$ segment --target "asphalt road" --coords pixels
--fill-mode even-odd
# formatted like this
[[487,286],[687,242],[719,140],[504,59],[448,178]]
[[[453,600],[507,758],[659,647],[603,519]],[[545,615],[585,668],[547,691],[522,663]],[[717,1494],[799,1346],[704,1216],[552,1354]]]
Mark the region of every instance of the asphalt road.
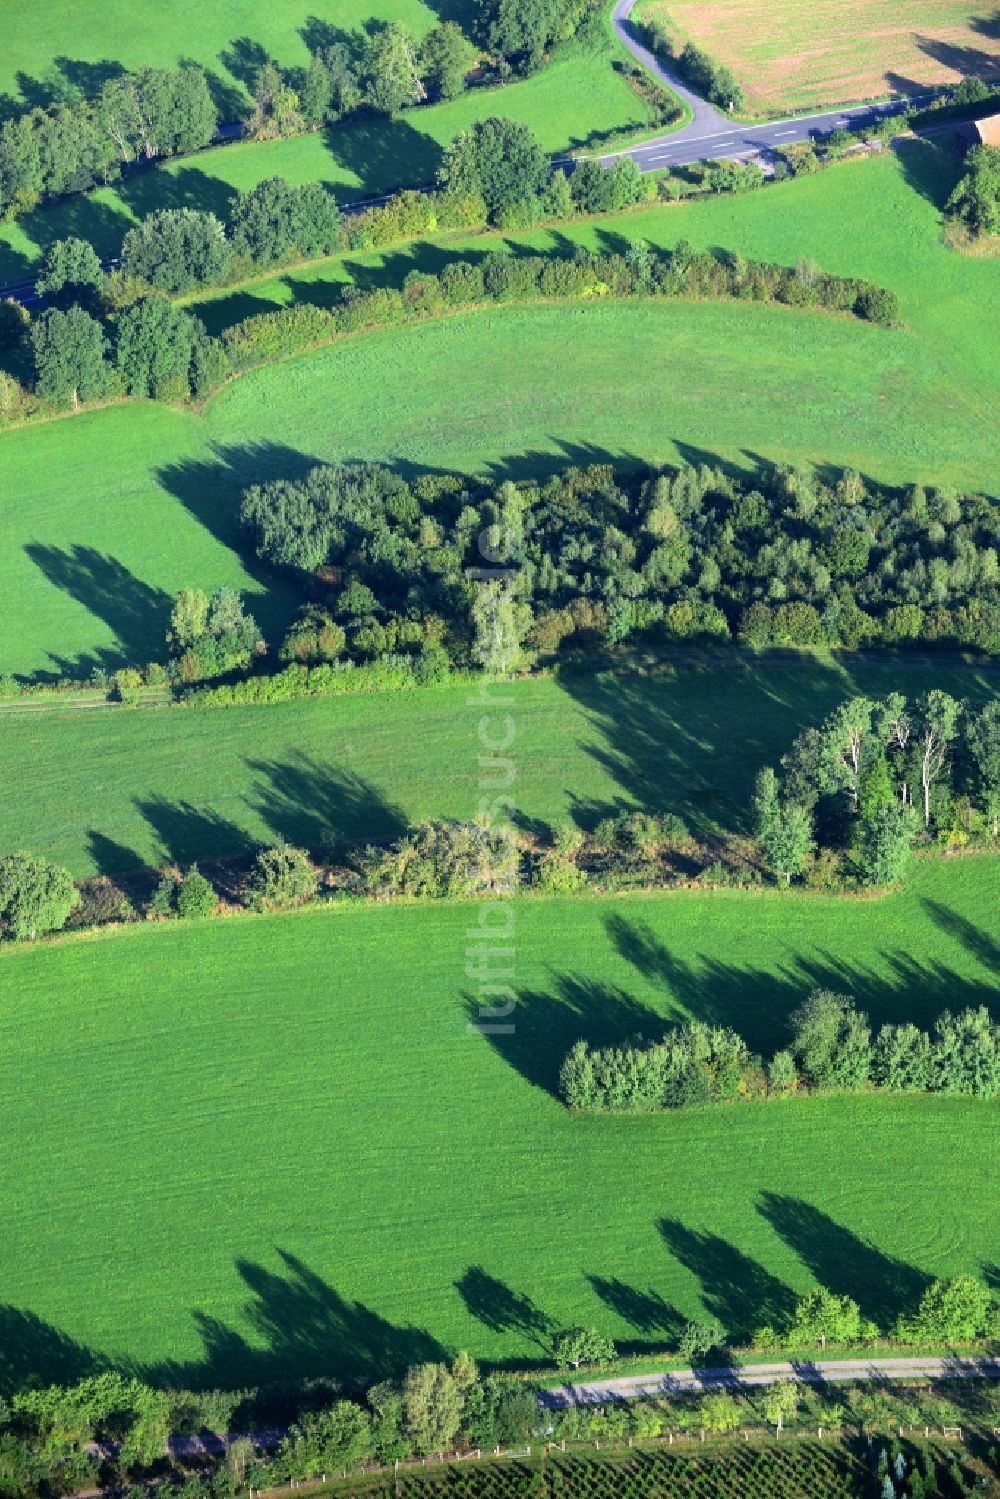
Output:
[[693,121],[680,129],[621,152],[597,158],[609,163],[621,155],[630,155],[644,171],[659,170],[703,160],[743,160],[781,150],[794,143],[817,139],[840,127],[855,129],[864,124],[873,124],[883,117],[902,114],[909,105],[933,99],[933,93],[877,104],[864,104],[816,114],[753,125],[738,124],[692,91],[676,73],[667,67],[638,40],[628,16],[637,0],[617,0],[612,19],[617,35],[636,60],[686,103],[693,112]]
[[541,1402],[553,1410],[575,1405],[598,1404],[647,1395],[713,1391],[761,1386],[782,1382],[806,1385],[888,1379],[900,1381],[952,1378],[1000,1378],[1000,1359],[955,1358],[910,1357],[788,1362],[697,1370],[687,1369],[664,1374],[572,1383],[542,1393]]

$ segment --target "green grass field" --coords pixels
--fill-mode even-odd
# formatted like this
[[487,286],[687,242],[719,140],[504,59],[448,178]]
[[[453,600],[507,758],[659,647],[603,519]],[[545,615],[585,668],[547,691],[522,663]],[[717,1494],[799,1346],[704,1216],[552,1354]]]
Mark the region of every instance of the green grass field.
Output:
[[495,309],[356,338],[237,380],[200,415],[149,404],[98,411],[0,436],[2,478],[0,668],[28,674],[159,655],[169,598],[180,586],[230,584],[248,590],[266,634],[274,638],[291,608],[287,589],[240,558],[235,513],[240,488],[254,479],[295,472],[313,460],[368,458],[481,472],[541,473],[570,462],[699,460],[703,453],[745,466],[754,458],[854,466],[882,481],[940,483],[996,491],[1000,347],[982,310],[1000,298],[1000,262],[954,256],[940,242],[940,204],[956,169],[950,156],[917,142],[891,157],[821,173],[743,198],[722,198],[517,236],[422,244],[297,271],[203,304],[213,326],[294,297],[330,301],[337,277],[398,283],[413,264],[438,268],[451,256],[509,245],[562,250],[577,242],[607,246],[642,237],[667,245],[681,238],[791,265],[808,254],[830,271],[869,276],[892,285],[900,295],[906,329],[893,332],[826,314],[739,303],[632,303]]
[[[244,98],[248,72],[254,66],[255,46],[285,66],[304,66],[310,56],[302,33],[324,26],[349,32],[369,21],[399,21],[419,36],[439,22],[439,8],[419,0],[344,0],[276,0],[271,5],[251,8],[237,0],[217,0],[209,6],[194,0],[181,0],[169,7],[144,7],[135,0],[109,0],[98,7],[89,0],[42,0],[31,9],[8,5],[4,18],[4,53],[0,65],[0,105],[19,107],[58,100],[77,91],[90,95],[115,68],[173,67],[184,61],[195,61],[215,76],[220,86]],[[467,23],[471,9],[461,2],[447,6],[447,17]]]
[[728,894],[516,904],[514,1034],[488,1036],[468,1029],[478,1000],[465,970],[476,906],[371,907],[151,928],[1,954],[4,1026],[0,1050],[1,1212],[6,1234],[2,1328],[6,1379],[68,1376],[88,1365],[88,1350],[134,1362],[156,1379],[228,1383],[342,1370],[367,1379],[459,1344],[485,1359],[544,1360],[542,1321],[597,1323],[626,1345],[662,1345],[701,1306],[739,1338],[818,1279],[884,1320],[918,1296],[927,1278],[996,1264],[995,1222],[983,1206],[997,1193],[997,1105],[937,1098],[875,1096],[733,1107],[661,1117],[572,1118],[551,1093],[560,1058],[578,1034],[608,1042],[689,1014],[737,1026],[761,1049],[781,1042],[788,1012],[817,982],[852,991],[875,1019],[929,1021],[943,1006],[997,1001],[996,860],[921,864],[905,893],[874,901]]
[[[126,874],[140,865],[235,859],[278,837],[319,850],[329,834],[349,843],[394,836],[409,822],[436,815],[468,819],[478,806],[478,710],[468,704],[469,687],[456,685],[410,693],[299,702],[257,708],[32,712],[0,719],[0,781],[20,787],[0,808],[0,850],[24,847],[67,864],[76,874]],[[841,663],[805,654],[799,661],[718,654],[646,677],[608,674],[525,680],[510,686],[517,729],[514,805],[528,821],[574,819],[588,827],[621,803],[680,812],[697,831],[746,830],[753,781],[762,764],[776,764],[797,733],[851,693],[916,695],[933,684],[977,701],[999,689],[998,672],[952,659],[844,658]],[[750,726],[736,745],[730,727],[734,721]]]
[[136,220],[163,208],[191,207],[226,215],[233,192],[246,190],[277,174],[294,183],[322,181],[345,202],[433,181],[445,147],[475,120],[499,113],[531,126],[546,149],[554,152],[588,144],[596,146],[622,132],[642,133],[648,126],[649,112],[612,64],[622,54],[609,36],[603,48],[568,47],[541,72],[498,89],[471,90],[457,100],[409,111],[392,119],[369,119],[282,141],[237,144],[187,157],[136,174],[117,186],[40,208],[0,228],[0,286],[31,278],[50,243],[72,234],[90,241],[104,258],[118,254],[125,233]]

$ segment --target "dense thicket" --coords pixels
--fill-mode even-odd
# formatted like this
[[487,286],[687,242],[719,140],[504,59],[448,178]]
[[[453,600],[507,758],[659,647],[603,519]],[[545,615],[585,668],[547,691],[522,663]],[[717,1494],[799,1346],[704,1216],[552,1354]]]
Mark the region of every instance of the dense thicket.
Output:
[[670,1030],[653,1044],[638,1041],[615,1047],[593,1048],[582,1039],[567,1054],[560,1072],[560,1090],[568,1107],[579,1110],[645,1111],[790,1094],[800,1090],[854,1092],[875,1088],[890,1091],[924,1091],[992,1099],[1000,1095],[1000,1031],[985,1006],[941,1014],[931,1035],[910,1024],[888,1024],[873,1036],[868,1016],[858,1011],[850,997],[817,989],[791,1017],[791,1042],[765,1066],[735,1031],[693,1020]]
[[[478,627],[472,608],[479,591],[469,572],[487,561],[504,567],[505,625],[515,655],[550,656],[568,648],[640,638],[677,641],[738,638],[752,645],[960,645],[1000,653],[1000,509],[983,496],[877,489],[849,471],[830,483],[802,470],[781,468],[742,482],[706,466],[646,477],[617,475],[609,468],[572,469],[543,483],[498,483],[430,473],[410,481],[384,467],[317,467],[302,480],[254,485],[243,497],[241,515],[261,559],[300,575],[313,612],[288,642],[290,660],[372,659],[386,652],[418,653],[429,645],[444,648],[453,664],[474,663]],[[495,264],[498,274],[524,266],[516,260]],[[479,267],[458,267],[454,276],[484,275]],[[567,263],[547,267],[558,277]]]
[[118,179],[123,167],[136,162],[192,152],[211,142],[219,120],[204,72],[192,64],[176,69],[145,69],[108,80],[95,99],[33,110],[0,126],[0,218],[26,212],[41,200],[82,192]]

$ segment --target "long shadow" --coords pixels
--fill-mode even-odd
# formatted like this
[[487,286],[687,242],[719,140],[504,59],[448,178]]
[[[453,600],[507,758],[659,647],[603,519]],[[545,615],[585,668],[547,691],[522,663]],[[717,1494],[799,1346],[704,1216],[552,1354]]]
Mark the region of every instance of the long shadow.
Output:
[[443,1359],[445,1350],[426,1332],[414,1326],[393,1324],[362,1302],[347,1299],[292,1252],[278,1248],[279,1272],[249,1261],[237,1260],[237,1271],[253,1297],[242,1310],[249,1337],[204,1312],[193,1313],[204,1348],[203,1358],[187,1364],[168,1363],[142,1369],[143,1376],[158,1386],[200,1389],[271,1385],[280,1381],[298,1384],[307,1379],[326,1376],[341,1380],[348,1389],[364,1389],[381,1380],[397,1378],[412,1364]]
[[133,874],[146,869],[146,861],[133,849],[115,840],[95,829],[88,829],[86,835],[88,852],[99,873],[107,878],[114,880],[118,876],[124,874]]
[[156,481],[183,504],[189,512],[214,538],[239,556],[245,570],[261,591],[251,602],[250,609],[268,642],[278,642],[303,597],[298,583],[258,562],[238,519],[242,491],[250,485],[280,478],[300,481],[319,460],[279,443],[265,442],[214,446],[212,458],[182,460],[156,470]]
[[162,861],[183,866],[196,862],[244,857],[254,849],[256,843],[245,830],[210,808],[196,807],[187,802],[170,800],[159,795],[145,799],[135,799],[134,805],[156,833],[162,853]]
[[943,210],[963,171],[961,159],[949,134],[942,143],[941,138],[929,139],[925,137],[898,140],[893,145],[893,150],[909,186],[939,210]]
[[250,799],[256,811],[280,839],[314,850],[331,851],[343,845],[392,840],[403,833],[408,823],[402,811],[362,777],[299,752],[285,761],[248,759],[245,764],[259,778]]
[[7,1399],[19,1391],[45,1383],[69,1384],[100,1371],[109,1363],[31,1311],[5,1304],[0,1306],[0,1397]]
[[433,183],[443,157],[442,147],[430,136],[415,128],[404,118],[373,117],[353,119],[327,128],[323,137],[327,150],[340,167],[355,176],[356,186],[341,182],[333,185],[337,196],[344,202],[396,190],[402,187],[425,187]]
[[236,190],[220,177],[212,175],[183,160],[174,171],[166,171],[156,166],[129,173],[118,186],[117,195],[140,220],[152,213],[170,209],[190,209],[213,213],[222,221],[227,217]]
[[[39,207],[19,217],[17,222],[19,233],[38,248],[39,256],[43,256],[56,240],[69,237],[79,238],[91,243],[102,258],[118,254],[125,233],[134,223],[125,213],[90,194],[82,194]],[[28,261],[22,252],[6,245],[0,245],[0,285],[13,285],[34,277],[39,269],[39,260]]]
[[[964,77],[977,77],[986,80],[996,79],[1000,73],[1000,48],[987,49],[933,37],[917,35],[914,40],[921,51],[940,65]],[[972,25],[979,34],[991,40],[996,40],[1000,26],[1000,16],[981,18]]]
[[658,1341],[676,1342],[683,1330],[684,1320],[673,1306],[666,1302],[659,1292],[630,1285],[616,1277],[610,1279],[588,1274],[587,1279],[598,1296],[613,1313],[638,1331],[647,1334],[660,1334]]
[[547,1314],[540,1310],[527,1295],[515,1291],[505,1283],[485,1271],[482,1266],[470,1266],[454,1284],[469,1312],[494,1333],[517,1332],[549,1353],[554,1324]]
[[780,1327],[790,1319],[797,1298],[787,1284],[771,1274],[765,1267],[732,1244],[714,1233],[693,1229],[675,1219],[664,1218],[657,1226],[667,1248],[700,1281],[702,1302],[707,1312],[722,1324],[728,1342],[746,1342],[756,1328],[766,1325]]
[[[601,983],[582,974],[554,975],[548,991],[523,991],[518,994],[509,1029],[486,1027],[483,1033],[502,1057],[530,1083],[558,1097],[559,1069],[568,1050],[581,1037],[598,1046],[609,1046],[640,1038],[651,1041],[663,1036],[664,1019],[622,989]],[[470,994],[465,1001],[470,1024],[482,1022],[480,997]]]
[[138,578],[118,559],[89,546],[75,545],[67,549],[31,542],[25,548],[26,553],[52,584],[74,598],[111,629],[122,648],[121,662],[162,658],[165,650],[165,633],[170,614],[171,598],[165,591]]
[[889,1256],[838,1223],[826,1213],[799,1198],[766,1191],[757,1210],[780,1237],[794,1250],[818,1283],[836,1294],[849,1296],[858,1303],[863,1316],[886,1328],[902,1313],[913,1309],[932,1278],[916,1267]]
[[921,905],[928,916],[940,929],[959,942],[981,965],[992,973],[1000,984],[1000,942],[992,935],[955,911],[932,899],[922,898]]
[[[750,961],[729,961],[707,951],[684,958],[673,952],[648,923],[615,913],[605,920],[606,931],[618,951],[648,983],[669,998],[673,1012],[667,1019],[678,1021],[688,1016],[736,1029],[754,1050],[768,1051],[788,1042],[787,1017],[816,987],[850,994],[876,1027],[884,1023],[910,1021],[929,1027],[946,1006],[954,1009],[983,1004],[1000,1014],[1000,992],[995,981],[971,979],[939,959],[916,960],[909,952],[883,950],[884,970],[877,970],[829,949],[798,950],[774,968],[763,968]],[[949,912],[931,916],[990,969],[993,942],[989,935]]]

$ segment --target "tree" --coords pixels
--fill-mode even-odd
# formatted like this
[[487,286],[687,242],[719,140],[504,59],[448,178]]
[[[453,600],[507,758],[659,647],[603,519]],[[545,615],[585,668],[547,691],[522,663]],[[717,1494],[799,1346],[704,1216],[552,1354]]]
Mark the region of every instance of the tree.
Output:
[[779,1381],[769,1387],[763,1401],[763,1412],[766,1420],[775,1425],[776,1433],[780,1434],[787,1419],[793,1415],[797,1408],[798,1400],[797,1393],[793,1384],[786,1381]]
[[828,1340],[836,1343],[845,1344],[857,1341],[861,1334],[861,1319],[858,1304],[846,1295],[839,1296],[824,1288],[820,1288],[801,1298],[796,1305],[790,1332],[790,1340],[793,1346],[810,1346],[818,1342],[824,1350]]
[[319,875],[305,851],[285,843],[259,851],[243,886],[243,897],[247,904],[257,911],[284,909],[311,899],[318,889]]
[[298,95],[286,81],[277,65],[269,61],[259,67],[254,84],[254,111],[247,127],[250,136],[257,141],[299,134],[304,128],[305,122],[299,107],[300,103]]
[[438,175],[440,183],[448,192],[458,194],[480,193],[493,217],[505,207],[531,199],[541,192],[548,179],[550,168],[548,159],[530,128],[509,118],[491,117],[477,123],[456,137],[446,151]]
[[34,940],[38,935],[61,929],[71,912],[79,903],[80,897],[71,874],[63,868],[25,852],[0,857],[0,927],[15,940]]
[[441,1363],[429,1363],[412,1367],[407,1371],[402,1388],[403,1411],[405,1428],[414,1450],[422,1455],[445,1451],[451,1444],[459,1429],[465,1404],[465,1394],[451,1369]]
[[913,808],[894,802],[881,806],[869,817],[863,819],[860,827],[855,862],[864,884],[877,888],[898,883],[903,878],[912,856],[912,848],[916,827],[916,815]]
[[705,1396],[701,1401],[700,1412],[701,1423],[710,1433],[722,1435],[738,1428],[742,1422],[742,1413],[738,1404],[730,1395],[720,1392]]
[[1000,147],[976,145],[969,151],[965,161],[966,171],[949,198],[946,207],[948,214],[961,219],[974,234],[1000,234]]
[[366,102],[377,111],[390,115],[424,100],[427,92],[421,79],[415,44],[402,25],[395,21],[379,29],[369,40],[362,64],[361,83]]
[[793,1033],[792,1051],[808,1082],[817,1088],[836,1087],[858,1088],[868,1079],[871,1063],[871,1040],[867,1017],[856,1010],[851,997],[818,988],[790,1016]]
[[299,94],[301,111],[307,124],[335,123],[358,108],[362,101],[362,93],[352,62],[351,54],[345,45],[338,43],[314,53],[301,80]]
[[102,88],[95,107],[95,118],[102,132],[110,138],[121,161],[127,162],[195,151],[209,144],[217,129],[218,116],[204,71],[196,66],[187,65],[173,70],[145,69],[109,80]]
[[214,915],[217,904],[217,897],[211,884],[198,870],[194,864],[182,881],[176,895],[176,904],[177,914],[182,918],[199,918]]
[[39,396],[56,403],[78,405],[81,400],[99,399],[108,392],[110,375],[105,356],[107,341],[99,323],[80,307],[71,307],[67,312],[49,308],[31,326],[31,340],[35,369],[35,387]]
[[756,837],[766,866],[772,874],[790,884],[792,877],[801,874],[814,845],[811,816],[803,807],[795,804],[781,804],[777,774],[769,767],[765,767],[758,776],[754,802]]
[[925,1290],[915,1313],[902,1319],[899,1330],[904,1341],[947,1344],[971,1342],[991,1328],[997,1312],[989,1289],[970,1275],[960,1275],[950,1280],[936,1280]]
[[507,67],[527,74],[540,66],[546,48],[553,38],[556,22],[556,7],[551,0],[480,0],[480,33],[488,50],[503,60]]
[[821,755],[820,768],[823,779],[821,790],[845,790],[851,810],[855,813],[858,808],[864,745],[872,727],[872,720],[875,704],[865,697],[855,697],[842,704],[829,716],[820,729],[821,741]]
[[979,776],[982,804],[995,838],[1000,830],[1000,701],[994,699],[983,707],[978,714],[970,719],[968,727],[968,745]]
[[718,1320],[712,1319],[704,1322],[694,1321],[687,1322],[681,1332],[678,1342],[678,1350],[680,1355],[692,1363],[715,1350],[721,1349],[725,1341],[725,1332]]
[[453,99],[464,91],[470,60],[471,48],[460,27],[453,21],[447,21],[428,32],[421,45],[419,55],[419,68],[427,93],[445,100]]
[[322,1471],[350,1468],[367,1460],[373,1453],[371,1420],[365,1411],[352,1400],[339,1400],[326,1410],[306,1413],[282,1441],[277,1460],[280,1469],[288,1478],[310,1478]]
[[583,1363],[601,1364],[610,1362],[616,1356],[613,1341],[592,1327],[576,1326],[561,1331],[552,1339],[552,1354],[558,1369],[577,1368]]
[[961,706],[953,697],[938,689],[932,689],[919,699],[916,737],[920,753],[920,770],[925,826],[929,826],[931,818],[931,789],[941,775],[947,764],[949,745],[956,735]]
[[593,214],[616,211],[640,202],[647,196],[647,180],[636,162],[629,156],[619,158],[608,168],[595,159],[584,159],[576,165],[569,179],[570,194],[574,204],[580,212]]
[[497,580],[477,585],[471,611],[475,634],[472,650],[473,657],[487,673],[502,675],[512,671],[520,661],[521,645],[526,626],[523,608],[517,605],[511,590]]
[[60,296],[60,302],[67,303],[77,300],[91,301],[104,285],[104,273],[98,256],[90,243],[77,238],[55,240],[46,253],[41,271],[34,285],[38,296]]
[[209,598],[203,590],[196,588],[184,588],[175,596],[167,636],[168,647],[181,652],[206,634],[208,626]]
[[192,389],[194,351],[207,336],[203,326],[195,317],[176,306],[165,296],[150,296],[138,299],[118,315],[115,358],[128,393],[135,396],[152,396],[163,400],[187,398]]
[[273,264],[297,255],[306,258],[332,253],[340,244],[340,212],[334,195],[317,182],[295,187],[279,176],[260,183],[249,192],[235,197],[231,207],[228,229],[234,252],[258,265]]
[[221,223],[214,214],[190,209],[170,209],[151,214],[125,235],[122,247],[122,262],[125,273],[171,294],[179,294],[198,286],[222,281],[230,273],[231,251]]

